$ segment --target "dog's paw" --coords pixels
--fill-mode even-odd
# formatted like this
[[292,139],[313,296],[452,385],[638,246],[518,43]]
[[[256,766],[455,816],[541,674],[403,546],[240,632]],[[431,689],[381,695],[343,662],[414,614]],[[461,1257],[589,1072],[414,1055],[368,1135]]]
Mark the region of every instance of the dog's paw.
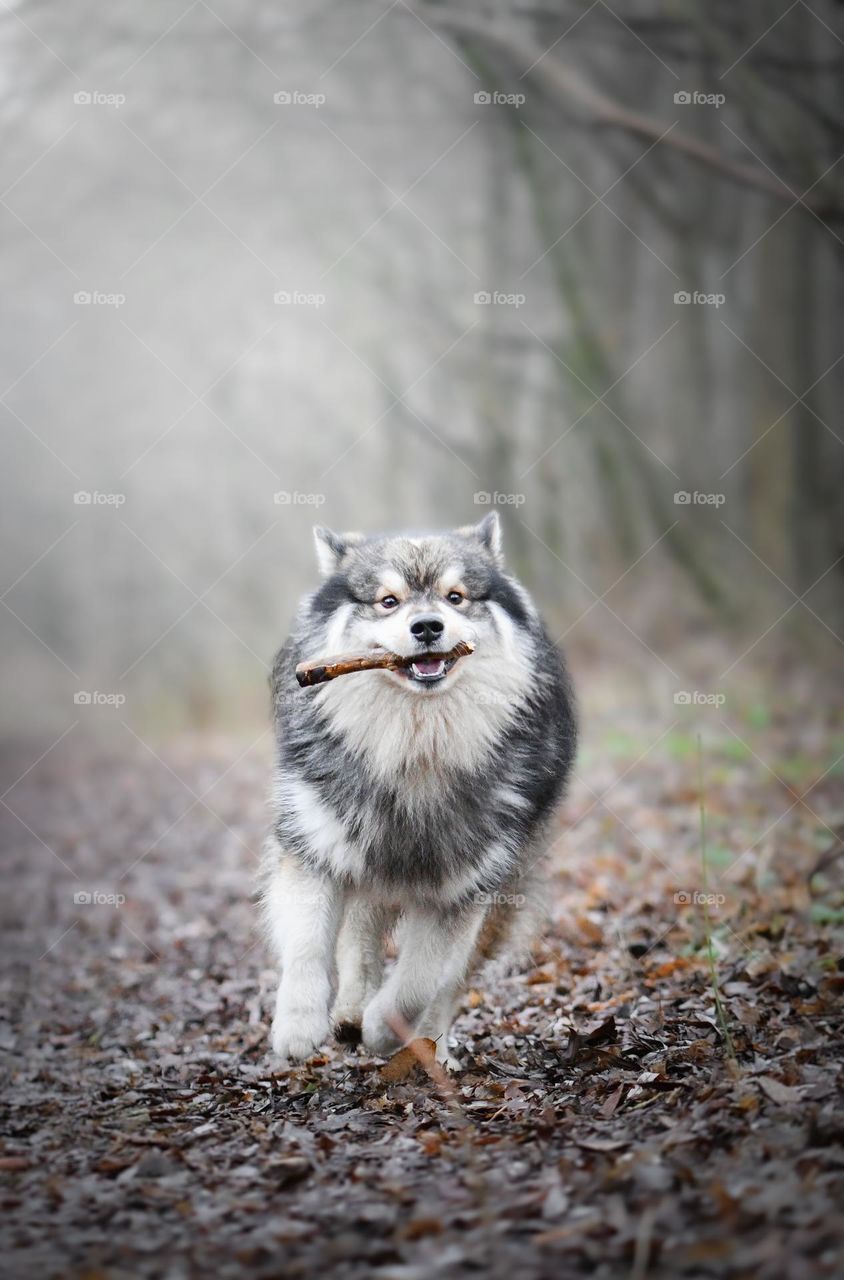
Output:
[[335,1040],[343,1044],[355,1046],[361,1043],[362,1005],[359,1001],[345,1001],[341,1003],[338,999],[333,1008],[331,1014],[331,1023]]
[[356,1047],[361,1043],[362,1035],[360,1015],[355,1019],[345,1017],[338,1020],[332,1018],[333,1032],[334,1037],[337,1042],[347,1046]]
[[364,1012],[361,1029],[363,1047],[373,1056],[388,1057],[400,1047],[403,1042],[402,1038],[391,1025],[390,1010],[377,999],[369,1004]]
[[329,1029],[327,1016],[315,1011],[298,1013],[294,1015],[277,1012],[273,1022],[271,1034],[271,1046],[274,1054],[287,1061],[302,1061],[313,1055],[328,1037]]

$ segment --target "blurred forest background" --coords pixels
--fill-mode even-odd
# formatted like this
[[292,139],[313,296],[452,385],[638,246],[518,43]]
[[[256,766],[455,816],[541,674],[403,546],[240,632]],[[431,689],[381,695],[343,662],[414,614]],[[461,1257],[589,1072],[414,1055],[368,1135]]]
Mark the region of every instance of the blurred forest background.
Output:
[[[830,0],[115,0],[0,0],[0,273],[6,337],[1,348],[0,843],[7,852],[0,1024],[0,1168],[9,1274],[51,1277],[136,1276],[420,1275],[837,1278],[841,1272],[844,725],[839,694],[844,623],[844,330],[844,5]],[[478,519],[495,504],[503,516],[507,554],[568,652],[583,715],[579,759],[549,849],[547,916],[527,970],[478,980],[455,1026],[463,1072],[449,1090],[336,1045],[295,1071],[272,1059],[265,1037],[275,984],[253,900],[269,767],[268,667],[302,593],[317,582],[311,527],[436,529]]]
[[509,556],[570,648],[677,687],[717,643],[742,677],[770,654],[799,653],[807,670],[839,658],[844,611],[844,453],[841,440],[844,30],[839,3],[648,0],[625,4],[490,0],[486,3],[271,3],[18,0],[0,11],[4,144],[0,165],[4,342],[2,350],[3,704],[10,727],[65,724],[76,691],[123,695],[140,723],[160,727],[262,720],[267,664],[314,572],[310,528],[444,527],[480,517],[493,501],[503,513]]

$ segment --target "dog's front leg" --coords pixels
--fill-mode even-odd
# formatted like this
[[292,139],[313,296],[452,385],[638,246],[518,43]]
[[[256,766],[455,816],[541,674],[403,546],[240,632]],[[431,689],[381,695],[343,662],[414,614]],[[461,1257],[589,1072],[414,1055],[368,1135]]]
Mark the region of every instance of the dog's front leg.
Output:
[[282,970],[270,1040],[274,1052],[284,1059],[302,1060],[311,1055],[328,1037],[332,971],[336,941],[342,907],[342,891],[334,881],[305,869],[292,857],[283,854],[271,878],[266,897],[266,908],[272,934]]
[[[466,978],[486,909],[474,906],[459,911],[415,909],[409,912],[404,923],[398,959],[388,981],[365,1009],[363,1021],[363,1044],[368,1051],[382,1056],[391,1052],[402,1042],[397,1028],[406,1027],[413,1029],[429,1008],[435,1005],[442,1009],[451,1008]],[[441,1027],[442,1046],[438,1042],[438,1056],[444,1056],[448,1026]]]
[[353,895],[348,903],[338,937],[336,954],[338,978],[338,988],[331,1017],[335,1035],[341,1041],[355,1043],[360,1040],[362,1018],[364,1009],[381,985],[384,966],[384,934],[394,919],[395,911],[375,902]]

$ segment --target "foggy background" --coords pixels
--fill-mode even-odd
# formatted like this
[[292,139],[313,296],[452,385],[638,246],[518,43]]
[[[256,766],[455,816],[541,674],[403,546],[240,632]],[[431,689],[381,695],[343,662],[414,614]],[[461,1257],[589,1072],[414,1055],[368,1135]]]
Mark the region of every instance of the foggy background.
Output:
[[840,5],[695,3],[305,3],[26,2],[1,6],[3,345],[2,349],[3,707],[8,731],[109,727],[118,715],[151,732],[263,723],[267,668],[301,594],[316,581],[310,526],[360,529],[450,527],[501,510],[508,555],[577,665],[682,690],[698,672],[742,679],[786,653],[809,673],[841,658],[844,455],[841,436],[842,26]]
[[[8,1225],[0,1250],[9,1275],[38,1277],[358,1275],[685,1276],[833,1277],[842,1242],[840,1055],[844,839],[844,467],[842,293],[844,222],[844,5],[826,0],[214,0],[0,0],[0,438],[0,846],[5,851],[0,986],[0,1176]],[[261,933],[256,890],[272,752],[267,674],[302,594],[318,583],[311,528],[439,530],[500,511],[507,562],[533,593],[571,668],[582,726],[569,792],[548,830],[546,912],[529,955],[507,976],[479,975],[456,1023],[457,1086],[399,1083],[340,1044],[295,1070],[274,1059],[266,1039],[278,975]]]

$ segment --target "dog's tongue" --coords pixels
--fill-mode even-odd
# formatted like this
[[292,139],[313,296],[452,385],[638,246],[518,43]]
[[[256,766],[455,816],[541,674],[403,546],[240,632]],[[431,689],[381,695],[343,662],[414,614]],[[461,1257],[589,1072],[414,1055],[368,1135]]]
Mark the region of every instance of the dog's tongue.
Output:
[[442,659],[432,659],[430,660],[418,660],[414,661],[413,666],[417,673],[423,675],[438,675],[443,665]]

